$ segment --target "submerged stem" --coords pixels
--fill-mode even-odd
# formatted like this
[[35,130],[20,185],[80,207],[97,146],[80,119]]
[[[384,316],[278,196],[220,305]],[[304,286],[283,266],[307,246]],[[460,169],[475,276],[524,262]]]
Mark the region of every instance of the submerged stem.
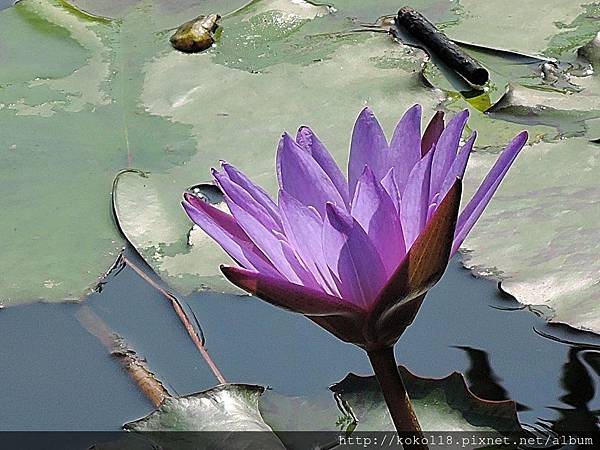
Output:
[[[407,434],[414,436],[418,441],[422,441],[423,433],[407,393],[396,363],[394,354],[393,347],[383,349],[368,351],[367,353],[379,384],[396,430],[404,436]],[[404,445],[405,450],[427,450],[428,446],[418,443]]]

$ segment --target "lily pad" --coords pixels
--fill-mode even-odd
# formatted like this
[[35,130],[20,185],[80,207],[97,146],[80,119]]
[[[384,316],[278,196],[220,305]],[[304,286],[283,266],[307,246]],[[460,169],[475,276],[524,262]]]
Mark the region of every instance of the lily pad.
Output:
[[0,52],[5,56],[0,73],[0,176],[2,188],[0,231],[4,237],[0,285],[1,301],[6,304],[42,299],[52,301],[81,298],[111,264],[123,243],[112,222],[109,211],[110,188],[115,172],[133,162],[148,168],[162,168],[185,161],[196,150],[187,128],[145,113],[135,96],[143,80],[140,65],[163,48],[156,45],[153,27],[161,28],[160,23],[153,22],[151,7],[137,10],[132,20],[115,23],[79,14],[59,1],[45,0],[25,0],[0,14]]
[[[284,447],[261,417],[258,407],[259,398],[265,389],[259,386],[235,384],[219,385],[207,391],[183,397],[166,399],[159,408],[148,416],[125,425],[125,429],[138,432],[164,431],[191,432],[220,432],[213,435],[209,433],[198,434],[188,433],[151,434],[149,438],[155,440],[164,448],[190,449],[207,448],[251,448],[247,446],[252,443],[252,448],[284,449]],[[262,432],[243,434],[238,432]]]
[[460,21],[451,25],[445,30],[451,38],[472,42],[489,47],[503,49],[537,55],[542,55],[548,44],[549,39],[560,31],[559,23],[569,23],[582,13],[581,2],[572,2],[560,0],[534,1],[508,0],[501,2],[490,3],[477,0],[460,0],[463,13]]
[[[337,441],[340,436],[351,436],[353,432],[395,431],[375,377],[350,374],[330,388],[332,396],[290,397],[268,391],[259,386],[236,384],[221,385],[207,391],[178,398],[167,399],[158,409],[146,417],[125,425],[125,429],[133,431],[260,431],[275,432],[246,435],[245,439],[263,439],[268,448],[283,448],[282,441],[286,448],[307,448],[306,438],[322,444],[328,439]],[[484,400],[472,395],[460,373],[454,373],[444,378],[436,379],[418,377],[400,365],[402,376],[424,431],[429,432],[444,432],[459,431],[485,434],[490,437],[515,436],[525,433],[518,420],[514,402]],[[197,436],[183,433],[176,437],[178,448],[187,444],[193,445]],[[289,431],[303,431],[322,432],[315,435],[295,435]],[[208,448],[207,435],[203,435],[202,448]],[[173,439],[172,434],[166,434],[161,439]],[[276,441],[275,433],[281,440]],[[187,438],[191,442],[181,442]]]
[[[0,14],[0,53],[8,56],[0,69],[0,173],[5,194],[1,200],[0,232],[6,237],[0,285],[4,305],[35,300],[58,301],[81,298],[112,263],[123,242],[111,220],[109,196],[112,178],[121,168],[136,167],[152,172],[148,180],[160,180],[172,187],[163,216],[174,223],[173,233],[155,239],[139,252],[147,255],[150,249],[163,249],[181,273],[169,272],[174,278],[187,277],[188,290],[192,288],[191,274],[203,276],[186,257],[189,252],[181,226],[186,219],[178,208],[181,191],[209,177],[209,168],[225,157],[265,183],[273,191],[273,155],[279,134],[305,123],[312,124],[335,149],[338,157],[347,158],[347,137],[355,116],[365,103],[384,113],[388,126],[410,105],[418,101],[432,108],[442,97],[424,87],[417,75],[423,54],[391,43],[386,35],[368,32],[330,39],[331,35],[355,26],[344,14],[334,15],[327,8],[297,1],[256,1],[224,19],[229,30],[240,32],[257,17],[267,20],[267,27],[254,29],[257,48],[299,49],[283,59],[279,53],[269,55],[264,64],[258,52],[245,70],[239,70],[244,50],[232,40],[202,55],[184,55],[172,50],[168,41],[169,29],[198,14],[195,3],[173,9],[161,0],[132,2],[115,14],[119,21],[102,18],[110,12],[92,8],[84,14],[62,0],[25,0]],[[144,206],[153,200],[140,194],[134,207],[144,216]],[[163,274],[161,254],[153,266]],[[202,2],[206,9],[218,4]],[[299,65],[296,55],[306,55]],[[100,2],[108,8],[116,2]],[[259,65],[265,73],[253,73]]]
[[[464,264],[479,275],[502,279],[502,288],[520,301],[541,311],[554,322],[566,323],[581,329],[600,332],[600,286],[598,282],[600,242],[600,230],[597,225],[600,220],[600,188],[597,181],[597,174],[600,163],[600,146],[589,142],[587,138],[576,138],[552,143],[540,143],[524,150],[517,160],[495,197],[464,244]],[[472,156],[466,177],[467,196],[472,190],[496,157],[490,154],[477,153]]]
[[[265,392],[260,402],[260,410],[266,422],[270,424],[275,431],[312,431],[344,433],[382,431],[394,431],[394,427],[377,382],[374,376],[360,376],[351,373],[341,381],[329,387],[335,398],[315,397],[288,397],[269,391]],[[441,379],[426,378],[417,376],[401,365],[400,370],[407,390],[424,431],[436,432],[462,431],[475,433],[484,432],[491,436],[510,435],[524,433],[517,416],[515,402],[508,400],[498,401],[484,400],[474,395],[467,387],[461,374],[455,372]]]
[[[453,431],[486,432],[499,435],[523,432],[518,420],[515,403],[509,400],[493,401],[480,399],[470,392],[461,374],[455,372],[444,378],[436,379],[418,377],[404,367],[399,366],[402,377],[420,423],[424,431]],[[358,421],[357,431],[378,431],[395,430],[377,382],[374,376],[366,377],[349,374],[345,379],[329,388],[349,404]]]

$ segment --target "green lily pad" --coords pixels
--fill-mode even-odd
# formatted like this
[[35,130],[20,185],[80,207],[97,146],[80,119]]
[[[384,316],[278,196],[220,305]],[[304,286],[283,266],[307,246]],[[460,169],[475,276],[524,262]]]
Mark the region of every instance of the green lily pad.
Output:
[[[110,218],[110,183],[120,168],[135,167],[152,172],[148,178],[164,199],[162,217],[174,223],[169,233],[156,238],[164,229],[142,231],[153,238],[141,239],[140,253],[158,252],[153,266],[170,280],[184,278],[184,288],[202,288],[201,281],[212,275],[194,267],[186,240],[190,225],[178,205],[184,189],[208,178],[210,167],[225,157],[274,191],[273,164],[277,136],[304,123],[313,125],[340,158],[346,159],[350,129],[356,114],[367,103],[381,114],[388,128],[411,103],[419,102],[432,109],[442,96],[424,87],[417,74],[424,54],[392,43],[387,36],[376,33],[346,33],[356,25],[342,12],[334,13],[326,7],[295,1],[257,1],[224,18],[225,29],[220,46],[202,55],[185,55],[171,49],[168,30],[199,13],[196,2],[185,2],[189,9],[158,0],[130,2],[114,13],[100,10],[100,4],[112,9],[118,2],[76,3],[89,10],[85,14],[62,0],[25,0],[0,14],[0,53],[8,56],[0,69],[0,176],[5,194],[0,201],[3,212],[0,229],[5,239],[0,287],[4,305],[40,299],[51,301],[79,299],[95,285],[124,243]],[[251,31],[255,34],[251,45],[257,50],[244,63],[238,61],[247,49],[240,46],[239,36]],[[155,197],[145,199],[141,190],[133,207],[141,212]],[[235,2],[203,2],[203,8],[238,7]],[[262,57],[262,51],[270,45],[277,51]],[[137,232],[122,224],[129,238]],[[215,258],[202,256],[205,266]],[[99,17],[115,15],[118,21]]]
[[527,124],[541,124],[556,127],[561,137],[569,137],[580,136],[586,133],[588,126],[586,122],[600,117],[600,79],[597,75],[573,78],[582,91],[574,93],[563,93],[555,91],[536,90],[513,84],[509,85],[505,95],[488,111],[494,117]]
[[[124,425],[127,430],[135,431],[274,431],[288,448],[307,448],[306,439],[324,444],[328,439],[337,441],[339,437],[351,436],[353,432],[394,431],[390,416],[374,376],[358,376],[350,373],[346,378],[330,387],[330,394],[310,397],[287,397],[256,386],[236,384],[221,385],[207,391],[178,398],[167,399],[158,409],[146,417]],[[454,373],[444,378],[436,379],[418,377],[400,365],[401,373],[422,427],[427,432],[442,432],[459,431],[475,433],[484,432],[488,437],[516,436],[524,432],[518,420],[514,402],[482,400],[471,393],[460,373]],[[272,433],[260,433],[249,438],[261,438],[277,448],[281,444]],[[303,431],[322,432],[313,436],[289,434],[290,431]],[[185,433],[176,439],[186,439]],[[172,435],[166,435],[164,439],[171,439]],[[478,448],[474,445],[466,448]]]
[[562,18],[554,24],[561,31],[557,34],[553,35],[549,41],[547,49],[544,53],[549,56],[558,57],[569,54],[573,54],[575,50],[592,40],[598,32],[598,20],[600,17],[600,5],[596,2],[582,5],[583,10],[574,18],[569,22],[569,17]]
[[[600,287],[598,283],[600,242],[598,223],[600,219],[600,188],[596,179],[600,163],[600,146],[589,142],[587,138],[576,138],[552,143],[541,143],[525,149],[516,161],[494,198],[464,244],[464,264],[479,275],[502,279],[502,288],[516,297],[519,301],[543,312],[551,320],[598,333],[600,332]],[[470,162],[466,176],[466,194],[469,196],[495,159],[495,154],[475,153]]]
[[[517,417],[515,402],[509,400],[501,401],[482,400],[469,391],[461,374],[455,372],[444,378],[436,379],[418,377],[401,365],[400,372],[420,423],[424,431],[457,431],[497,433],[499,435],[523,432]],[[378,431],[395,430],[375,377],[365,377],[349,374],[345,379],[329,388],[349,405],[358,421],[356,431]]]
[[192,225],[183,212],[180,203],[183,191],[190,187],[180,184],[167,175],[147,173],[134,170],[122,171],[115,179],[113,195],[114,213],[119,225],[125,236],[147,262],[173,287],[181,292],[211,288],[216,291],[242,294],[243,292],[224,279],[219,270],[220,264],[229,260],[227,256],[216,243],[197,227]]
[[195,151],[195,144],[189,136],[188,127],[145,113],[134,94],[140,90],[144,74],[138,69],[145,60],[168,48],[168,43],[157,47],[153,27],[161,28],[160,23],[153,22],[151,9],[147,5],[136,12],[130,21],[119,23],[100,20],[74,12],[73,8],[52,0],[25,0],[0,14],[0,53],[7,55],[0,70],[0,176],[4,194],[0,202],[3,213],[0,219],[0,231],[4,237],[0,285],[1,301],[6,304],[43,299],[50,301],[81,298],[111,264],[123,243],[112,222],[109,211],[110,187],[115,172],[133,162],[147,168],[162,168],[182,163]]
[[[265,448],[297,448],[307,448],[307,439],[316,444],[351,436],[353,432],[395,431],[375,377],[350,374],[341,381],[331,386],[329,395],[319,395],[307,397],[288,397],[255,385],[231,384],[221,385],[207,391],[178,398],[169,398],[155,411],[143,418],[125,425],[126,430],[141,432],[182,431],[207,431],[232,432],[231,440],[237,444],[249,443],[244,439],[252,439],[253,448],[258,448],[255,439],[261,439]],[[518,420],[514,402],[481,400],[469,391],[462,376],[456,372],[442,379],[421,378],[400,366],[402,376],[424,431],[435,432],[461,431],[474,433],[485,432],[487,437],[517,436],[524,432]],[[203,448],[210,448],[210,434],[203,434],[200,443],[196,434],[149,434],[150,439],[158,439],[172,445],[176,438],[177,448],[199,445]],[[262,431],[267,433],[233,436],[238,431]],[[294,434],[289,431],[304,431],[321,432],[314,435]],[[227,434],[219,433],[218,438],[230,438]],[[474,444],[465,448],[479,448]]]
[[493,3],[476,0],[461,0],[460,4],[464,13],[460,21],[451,25],[445,30],[451,38],[462,40],[493,48],[498,48],[535,55],[542,55],[551,37],[560,31],[559,23],[569,23],[582,13],[581,2],[574,2],[559,0],[533,1],[509,0]]
[[401,6],[409,6],[420,11],[429,18],[429,20],[441,26],[456,22],[461,14],[460,5],[445,1],[435,0],[407,0],[401,3],[393,0],[379,0],[376,2],[367,2],[363,0],[331,0],[327,2],[315,2],[318,3],[325,3],[333,6],[336,14],[358,20],[361,24],[371,24],[376,22],[378,18],[395,16]]
[[[175,433],[150,435],[150,439],[155,440],[164,448],[190,449],[207,448],[251,448],[284,449],[283,445],[262,418],[258,408],[259,399],[264,391],[263,387],[251,385],[228,384],[218,386],[207,391],[183,397],[166,399],[159,408],[148,416],[125,425],[125,429],[138,432],[166,431],[189,432],[220,432],[213,434]],[[238,432],[261,432],[242,434]]]

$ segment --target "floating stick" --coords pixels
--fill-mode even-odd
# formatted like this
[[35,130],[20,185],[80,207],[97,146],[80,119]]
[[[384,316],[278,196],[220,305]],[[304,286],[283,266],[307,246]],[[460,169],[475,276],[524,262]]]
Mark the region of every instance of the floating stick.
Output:
[[456,44],[452,41],[421,14],[412,8],[405,6],[399,10],[396,19],[397,26],[419,41],[433,54],[473,85],[478,86],[484,85],[489,79],[488,71],[484,68],[476,61],[468,55]]

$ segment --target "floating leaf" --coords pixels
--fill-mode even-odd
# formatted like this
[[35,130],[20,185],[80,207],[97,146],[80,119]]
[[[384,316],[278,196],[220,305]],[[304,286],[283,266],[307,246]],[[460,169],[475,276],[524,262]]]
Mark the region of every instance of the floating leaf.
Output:
[[[264,391],[263,387],[251,385],[235,384],[219,385],[207,391],[178,398],[169,398],[155,411],[148,416],[125,425],[126,430],[141,432],[173,431],[182,432],[219,432],[212,435],[208,433],[199,434],[185,433],[150,434],[150,438],[158,441],[163,448],[191,449],[204,448],[251,448],[247,446],[252,443],[252,448],[283,449],[284,447],[261,417],[258,407],[259,398]],[[243,434],[242,432],[262,432]]]
[[561,30],[557,24],[561,22],[572,22],[582,11],[581,2],[573,2],[561,0],[532,1],[512,0],[492,3],[475,0],[460,0],[462,15],[460,20],[450,25],[444,30],[451,38],[473,42],[485,46],[536,55],[543,55],[549,38]]
[[[236,384],[221,385],[207,391],[178,398],[167,399],[157,410],[146,417],[125,425],[126,429],[136,431],[274,431],[288,448],[308,448],[306,439],[323,444],[328,440],[338,441],[340,436],[350,436],[352,432],[395,431],[375,376],[364,377],[350,374],[341,381],[331,386],[332,396],[290,397],[271,392],[265,392],[264,387]],[[459,431],[489,433],[485,436],[513,436],[524,433],[518,420],[514,402],[481,400],[469,391],[462,376],[456,372],[444,378],[436,379],[418,377],[400,365],[402,376],[424,431],[440,432]],[[251,435],[245,439],[265,439],[265,445],[282,445],[270,432]],[[313,436],[289,434],[290,430],[320,432]],[[181,434],[177,443],[180,449],[180,440],[190,439],[193,445],[194,434]],[[173,435],[166,434],[163,439],[170,439]],[[244,440],[243,435],[236,438]]]
[[[257,17],[269,21],[264,29],[256,28],[258,48],[270,45],[281,50],[294,49],[308,57],[299,65],[294,51],[284,58],[278,53],[266,57],[265,73],[251,73],[262,61],[258,52],[245,70],[239,70],[240,61],[228,68],[225,62],[243,57],[244,48],[225,43],[200,55],[187,55],[174,51],[169,44],[170,29],[199,14],[196,8],[172,7],[161,1],[130,2],[112,21],[94,16],[112,15],[93,8],[85,15],[61,0],[26,0],[0,14],[0,53],[6,57],[0,69],[0,178],[6,194],[1,199],[0,233],[5,236],[0,285],[4,304],[40,299],[55,300],[79,299],[111,264],[123,242],[110,218],[110,189],[112,177],[123,167],[136,167],[153,172],[149,179],[166,183],[154,185],[164,200],[165,214],[175,224],[169,233],[138,249],[143,254],[158,250],[153,266],[163,274],[163,258],[172,257],[168,277],[183,278],[189,290],[202,287],[187,274],[203,276],[186,257],[190,251],[181,225],[187,219],[178,207],[183,190],[209,177],[209,169],[224,157],[239,166],[274,192],[273,165],[276,142],[283,129],[291,130],[304,123],[312,124],[328,144],[337,146],[336,156],[346,159],[348,142],[345,132],[365,102],[383,113],[388,126],[416,100],[432,108],[441,97],[423,86],[417,75],[423,53],[396,46],[385,35],[368,32],[337,38],[330,35],[356,26],[324,7],[296,1],[256,1],[223,20],[224,29],[240,32]],[[132,206],[144,218],[144,209],[155,197],[144,199],[142,190]],[[403,62],[401,70],[385,62],[390,60]],[[276,34],[292,26],[294,33]],[[154,236],[163,230],[143,231]],[[122,227],[129,236],[136,232]],[[205,3],[211,9],[219,2]]]
[[[598,283],[600,242],[600,230],[597,225],[600,220],[600,188],[596,179],[600,163],[600,147],[582,137],[553,143],[540,143],[524,150],[486,211],[465,242],[465,265],[479,275],[497,277],[502,280],[502,288],[523,303],[536,306],[553,321],[567,323],[578,328],[600,332],[600,287]],[[482,176],[495,158],[494,154],[474,153],[466,177],[467,194],[475,188],[477,178]]]
[[560,30],[564,30],[555,35],[549,40],[548,47],[544,53],[549,56],[560,57],[567,54],[573,54],[575,50],[593,39],[598,32],[598,19],[600,19],[600,4],[591,2],[586,5],[582,5],[583,10],[569,23],[564,23],[570,19],[566,16],[555,23],[556,27]]
[[51,301],[80,298],[111,264],[123,243],[114,226],[109,213],[110,185],[116,171],[133,161],[142,166],[156,169],[185,161],[196,150],[187,128],[144,112],[134,94],[140,90],[144,75],[139,68],[144,61],[162,50],[172,51],[167,42],[157,46],[153,28],[162,26],[153,22],[151,9],[138,10],[132,20],[115,23],[96,20],[75,12],[58,1],[26,0],[0,14],[0,53],[5,56],[0,71],[0,176],[2,187],[0,231],[4,237],[0,287],[5,304],[42,299]]
[[[400,366],[402,377],[420,423],[424,431],[453,431],[486,432],[501,434],[519,433],[523,431],[519,423],[514,402],[482,400],[469,391],[462,376],[457,371],[444,378],[436,379],[418,377],[402,366]],[[358,420],[357,431],[376,431],[395,430],[375,377],[361,377],[350,373],[344,380],[332,386],[331,390],[348,403]]]

